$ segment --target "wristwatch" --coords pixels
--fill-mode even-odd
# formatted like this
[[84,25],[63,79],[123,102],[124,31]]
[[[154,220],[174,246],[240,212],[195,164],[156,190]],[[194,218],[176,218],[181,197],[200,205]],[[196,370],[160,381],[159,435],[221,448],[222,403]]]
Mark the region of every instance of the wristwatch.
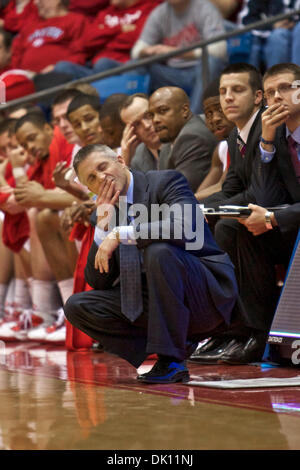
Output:
[[265,224],[267,229],[270,230],[273,228],[271,220],[271,218],[273,214],[273,212],[267,211],[265,213]]

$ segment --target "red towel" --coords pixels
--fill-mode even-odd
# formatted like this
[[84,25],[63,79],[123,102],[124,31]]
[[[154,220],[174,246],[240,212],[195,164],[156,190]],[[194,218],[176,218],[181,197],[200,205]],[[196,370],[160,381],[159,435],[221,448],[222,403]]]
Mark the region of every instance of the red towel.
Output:
[[[81,224],[77,224],[71,233],[71,237],[74,237],[75,233],[82,237],[82,243],[75,270],[74,277],[74,284],[73,293],[77,293],[93,289],[86,283],[84,276],[84,271],[86,264],[89,251],[94,238],[94,227],[90,225],[87,227]],[[66,320],[66,348],[69,350],[83,350],[90,349],[94,341],[93,339],[75,327]],[[85,231],[84,235],[82,236],[83,231],[83,227]]]

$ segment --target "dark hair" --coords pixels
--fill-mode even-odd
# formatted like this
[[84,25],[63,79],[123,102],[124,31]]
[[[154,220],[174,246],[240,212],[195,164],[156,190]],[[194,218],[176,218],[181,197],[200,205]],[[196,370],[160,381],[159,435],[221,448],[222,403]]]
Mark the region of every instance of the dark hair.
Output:
[[60,0],[61,5],[67,9],[68,9],[70,1],[71,0]]
[[202,101],[204,102],[207,99],[213,97],[219,97],[219,88],[220,78],[216,78],[218,79],[213,80],[205,89],[203,93]]
[[136,93],[128,96],[127,97],[121,105],[119,109],[120,112],[124,109],[128,108],[133,102],[135,98],[142,98],[148,101],[149,97],[144,93]]
[[123,93],[116,93],[111,95],[105,100],[105,101],[102,106],[100,112],[100,120],[101,120],[107,117],[110,117],[113,122],[119,122],[123,124],[120,117],[120,108],[124,102],[127,98],[128,95],[127,95]]
[[99,113],[100,113],[101,105],[100,100],[101,99],[96,96],[81,93],[73,99],[70,103],[67,110],[67,116],[68,116],[74,111],[85,105],[90,105],[93,109]]
[[117,154],[109,147],[105,145],[99,144],[92,144],[85,146],[78,151],[74,158],[73,165],[73,167],[76,173],[78,172],[78,168],[79,164],[87,158],[90,154],[95,152],[102,153],[108,158],[117,158]]
[[12,119],[5,119],[4,121],[0,122],[0,135],[4,134],[7,131],[10,136],[15,133],[15,130],[16,124],[18,120],[16,119],[10,118]]
[[45,117],[42,113],[38,112],[30,112],[19,119],[18,118],[15,128],[15,132],[17,132],[25,123],[29,122],[36,126],[37,128],[42,129],[43,129],[46,124],[49,124]]
[[84,94],[100,97],[98,90],[92,85],[89,83],[74,83],[72,82],[66,85],[66,89],[74,89]]
[[268,69],[265,73],[263,77],[263,84],[267,78],[283,73],[292,73],[294,76],[295,80],[300,80],[300,66],[296,64],[292,63],[281,63],[273,66]]
[[69,88],[71,89],[66,89],[57,94],[55,98],[53,99],[52,104],[52,110],[55,105],[61,104],[69,100],[72,100],[81,93],[80,91],[75,89],[76,88]]
[[6,50],[10,49],[12,44],[13,38],[14,38],[13,34],[3,28],[0,27],[0,35],[4,36],[3,37],[3,42]]
[[263,89],[262,84],[262,76],[260,72],[257,68],[250,64],[246,63],[236,63],[228,65],[223,71],[222,70],[221,76],[233,73],[248,73],[249,75],[249,83],[251,88],[254,93],[258,90],[262,90]]
[[26,113],[26,114],[30,112],[34,112],[38,113],[39,111],[43,116],[44,114],[44,113],[40,107],[31,103],[26,103],[24,104],[16,105],[9,108],[7,112],[6,113],[7,116],[12,115],[10,114],[19,110],[24,109]]

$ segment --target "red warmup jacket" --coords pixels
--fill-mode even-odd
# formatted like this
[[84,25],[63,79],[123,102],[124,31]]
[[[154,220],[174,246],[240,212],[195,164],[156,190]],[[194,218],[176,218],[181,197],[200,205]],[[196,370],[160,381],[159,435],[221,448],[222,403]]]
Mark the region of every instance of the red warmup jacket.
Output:
[[1,17],[4,21],[4,29],[5,29],[13,33],[17,33],[25,26],[38,18],[38,11],[36,6],[33,0],[30,1],[25,7],[21,13],[17,13],[16,8],[16,0],[11,0],[7,5],[1,12]]
[[[99,12],[95,21],[88,28],[85,35],[79,40],[73,43],[73,50],[80,51],[88,56],[94,63],[103,58],[109,58],[121,62],[127,62],[130,58],[130,52],[132,47],[139,37],[145,22],[153,9],[161,3],[161,0],[140,0],[129,8],[120,9],[111,6]],[[133,25],[134,29],[126,32],[122,28]]]
[[[55,186],[52,175],[56,165],[59,161],[65,161],[69,166],[72,155],[73,145],[68,143],[57,127],[54,130],[54,136],[49,149],[49,158],[37,161],[27,172],[28,180],[39,182],[46,189],[53,189]],[[14,252],[18,253],[22,248],[29,237],[30,233],[30,226],[26,211],[15,214],[11,214],[5,211],[2,234],[3,243]],[[12,172],[12,168],[10,163],[8,163],[5,174],[5,178],[9,186],[15,187],[15,181]],[[5,202],[9,198],[9,194],[0,192],[0,204]]]
[[72,45],[73,41],[75,42],[85,34],[85,29],[89,23],[84,16],[74,13],[68,13],[67,15],[48,19],[43,19],[39,18],[36,20],[27,24],[16,37],[13,42],[12,55],[12,68],[34,71],[39,72],[49,65],[55,64],[59,61],[64,60],[80,64],[85,64],[85,54],[74,49]]

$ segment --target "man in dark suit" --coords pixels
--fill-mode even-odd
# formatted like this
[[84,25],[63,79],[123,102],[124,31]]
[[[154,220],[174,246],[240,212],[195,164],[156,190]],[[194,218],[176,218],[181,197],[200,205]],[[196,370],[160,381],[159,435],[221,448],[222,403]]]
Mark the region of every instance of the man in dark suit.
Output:
[[[157,353],[158,360],[151,371],[137,377],[141,381],[153,383],[168,383],[188,380],[189,376],[185,361],[199,340],[218,330],[226,330],[238,316],[237,288],[233,267],[228,257],[216,244],[199,208],[197,201],[183,176],[175,171],[152,171],[145,174],[128,170],[122,157],[118,156],[108,147],[91,145],[80,150],[74,159],[74,167],[80,181],[97,195],[98,219],[94,242],[90,251],[85,272],[87,281],[95,290],[72,295],[65,306],[65,314],[69,321],[78,328],[101,343],[106,351],[117,354],[138,368],[150,353]],[[126,278],[127,263],[123,256],[137,256]],[[123,196],[132,206],[122,219]],[[125,287],[127,281],[132,284]]]
[[[230,222],[224,221],[216,236],[217,240],[222,236],[222,248],[228,252],[236,268],[241,297],[246,308],[247,316],[246,324],[256,331],[246,346],[241,343],[230,351],[226,345],[217,349],[198,354],[197,362],[217,362],[242,363],[251,357],[251,351],[255,350],[257,337],[266,338],[274,315],[279,293],[276,281],[276,271],[275,266],[281,264],[287,268],[300,224],[300,166],[299,162],[300,124],[299,86],[300,74],[300,67],[294,64],[278,64],[267,71],[264,77],[264,89],[268,107],[262,114],[262,130],[258,159],[255,163],[252,182],[252,191],[255,195],[256,204],[249,204],[252,213],[248,218]],[[279,205],[288,203],[288,208],[272,211],[267,209],[268,205]],[[291,138],[296,144],[289,143]]]
[[[260,73],[256,68],[248,64],[239,63],[230,65],[224,69],[220,77],[220,103],[226,118],[237,126],[232,131],[228,140],[228,146],[230,158],[230,165],[221,191],[214,194],[199,202],[208,207],[217,208],[221,205],[232,204],[245,206],[256,201],[252,183],[255,164],[259,157],[259,142],[261,134],[261,119],[263,94],[262,87],[262,78]],[[239,259],[237,249],[242,244],[237,235],[240,228],[239,222],[234,219],[223,219],[217,220],[213,217],[208,220],[214,232],[217,243],[224,251],[228,253],[236,269],[238,283],[247,321],[252,328],[257,328],[256,318],[264,315],[258,315],[254,308],[252,297],[249,287],[243,284],[243,277],[239,270]],[[191,360],[197,362],[217,363],[225,353],[228,359],[231,354],[235,354],[235,348],[243,348],[239,339],[226,338],[220,337],[212,340],[199,349],[192,355]],[[259,360],[263,352],[265,344],[264,338],[258,346],[256,338],[249,348],[240,355],[240,361],[245,362]],[[256,283],[252,285],[256,290]]]
[[253,164],[255,157],[259,152],[258,145],[261,134],[261,114],[263,110],[262,105],[263,100],[262,79],[260,72],[254,67],[248,64],[240,63],[230,65],[224,69],[220,77],[220,102],[223,112],[228,120],[233,122],[235,126],[228,138],[228,147],[230,158],[230,165],[221,191],[216,193],[201,201],[208,207],[217,207],[224,204],[231,204],[244,205],[250,202],[255,202],[255,197],[253,193],[250,189],[252,176]]
[[208,129],[200,116],[193,115],[190,109],[189,99],[185,92],[181,88],[173,87],[165,87],[157,89],[150,97],[149,102],[149,110],[153,120],[154,127],[162,143],[170,143],[171,147],[169,153],[161,164],[160,169],[174,169],[182,173],[186,178],[193,192],[195,192],[207,174],[210,168],[213,152],[218,142],[212,133]]

